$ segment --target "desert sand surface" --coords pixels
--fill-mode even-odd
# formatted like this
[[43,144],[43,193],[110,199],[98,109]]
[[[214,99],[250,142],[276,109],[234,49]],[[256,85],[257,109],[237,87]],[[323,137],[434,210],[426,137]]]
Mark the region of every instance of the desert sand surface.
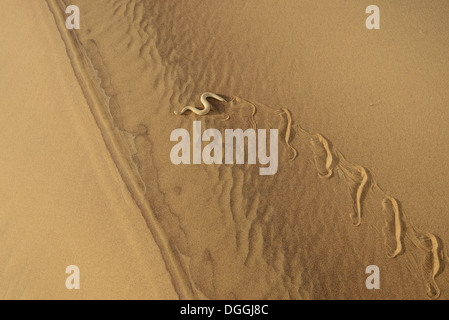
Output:
[[[63,43],[55,26],[54,20],[45,1],[3,0],[0,6],[5,15],[0,22],[0,38],[3,44],[0,56],[2,74],[0,78],[2,119],[0,133],[1,158],[0,163],[0,238],[0,299],[168,299],[177,297],[159,250],[148,232],[140,212],[128,192],[105,146],[101,135],[75,77]],[[66,267],[70,265],[77,265],[80,269],[80,290],[67,291],[66,284]]]
[[[0,132],[0,146],[8,157],[1,160],[2,251],[1,280],[8,288],[0,292],[4,298],[98,297],[208,299],[448,299],[449,293],[447,266],[449,174],[444,160],[448,158],[449,74],[449,6],[447,1],[376,1],[381,13],[381,30],[367,30],[365,8],[373,3],[365,1],[186,0],[168,1],[45,0],[26,8],[23,2],[4,1],[11,9],[1,24],[2,40],[10,45],[1,55],[6,76],[1,77],[2,109],[7,111]],[[199,121],[203,129],[279,129],[279,158],[277,174],[261,176],[257,164],[174,165],[170,160],[172,131],[180,128],[192,132],[194,121]],[[83,291],[69,293],[62,285],[66,275],[58,272],[73,260],[86,272]],[[200,95],[205,92],[217,93],[225,101],[209,100],[213,108],[207,115],[174,114],[186,106],[200,107]],[[367,290],[365,269],[374,264],[381,270],[381,290]],[[69,31],[65,25],[67,5],[80,7],[81,29]],[[39,270],[43,278],[33,279],[33,270]]]

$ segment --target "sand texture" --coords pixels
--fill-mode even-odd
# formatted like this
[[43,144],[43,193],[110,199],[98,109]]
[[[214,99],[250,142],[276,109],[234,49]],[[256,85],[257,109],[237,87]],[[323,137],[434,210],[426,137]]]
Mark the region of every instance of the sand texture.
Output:
[[[449,293],[447,266],[449,174],[444,161],[449,155],[449,90],[449,3],[445,0],[428,2],[415,0],[377,1],[383,17],[381,30],[367,30],[365,9],[370,3],[364,1],[234,0],[126,0],[41,0],[25,9],[24,1],[1,0],[11,12],[0,23],[1,40],[9,45],[0,53],[3,75],[0,81],[2,110],[7,114],[0,126],[0,147],[3,152],[0,165],[0,233],[4,244],[0,250],[0,298],[47,298],[270,299],[448,299]],[[276,175],[259,175],[260,164],[174,165],[170,160],[172,130],[183,128],[192,133],[194,120],[204,129],[279,129],[279,161]],[[79,264],[86,271],[85,290],[69,293],[62,285],[66,274],[57,272],[69,264]],[[81,9],[81,30],[67,30],[65,7],[71,3]],[[377,265],[381,271],[381,290],[366,289],[366,266]],[[187,105],[206,111],[178,113]],[[206,91],[220,95],[204,100]],[[37,268],[44,278],[32,279]],[[39,21],[39,28],[33,28],[32,21]]]
[[[52,15],[44,1],[1,0],[2,12],[8,12],[5,18],[0,20],[0,38],[4,45],[0,53],[2,75],[0,79],[2,120],[0,127],[0,147],[2,151],[0,170],[0,299],[168,299],[177,297],[159,251],[147,229],[140,213],[121,178],[112,160],[74,74],[62,40],[55,26]],[[78,265],[81,271],[81,291],[69,291],[66,287],[66,266]]]

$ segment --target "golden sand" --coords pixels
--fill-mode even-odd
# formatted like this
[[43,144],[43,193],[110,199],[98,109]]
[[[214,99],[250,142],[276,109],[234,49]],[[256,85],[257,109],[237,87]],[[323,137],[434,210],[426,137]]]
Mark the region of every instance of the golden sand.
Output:
[[[1,56],[6,72],[1,85],[7,117],[0,142],[9,158],[2,160],[1,210],[6,212],[0,225],[6,245],[1,248],[3,266],[0,295],[6,298],[81,297],[232,299],[448,299],[447,258],[443,245],[449,242],[447,219],[449,181],[444,159],[449,155],[448,95],[448,1],[378,1],[382,19],[381,30],[367,30],[364,25],[366,2],[246,0],[110,1],[70,0],[81,9],[81,30],[65,29],[67,1],[49,0],[29,7],[8,4],[12,11],[1,23],[2,41],[12,44]],[[190,131],[195,120],[205,128],[279,129],[279,170],[275,176],[260,176],[254,165],[173,165],[170,161],[170,133],[179,127]],[[58,273],[68,264],[78,264],[85,273],[85,289],[73,294],[60,285],[66,275]],[[219,94],[225,101],[210,100],[210,113],[174,115],[188,105],[200,107],[198,99],[204,91]],[[381,271],[381,290],[366,289],[366,266],[377,265]],[[36,267],[45,277],[36,279],[31,276]],[[42,242],[34,241],[38,235],[50,233]],[[31,22],[38,20],[42,27],[36,30]]]
[[[2,75],[0,79],[2,115],[0,142],[2,153],[0,169],[0,233],[1,237],[0,256],[0,298],[5,299],[149,299],[177,298],[159,251],[147,229],[140,213],[121,178],[104,144],[102,137],[76,79],[51,13],[44,1],[27,1],[3,0],[1,6],[6,15],[0,22],[0,39],[4,45],[0,53]],[[70,291],[65,288],[66,267],[74,264],[80,267],[81,291]]]

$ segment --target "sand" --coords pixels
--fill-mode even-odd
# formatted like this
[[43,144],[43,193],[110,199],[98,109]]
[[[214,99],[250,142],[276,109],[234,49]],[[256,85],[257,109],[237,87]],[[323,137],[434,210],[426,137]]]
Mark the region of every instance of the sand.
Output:
[[[1,99],[10,120],[4,126],[12,133],[2,135],[1,148],[17,155],[1,162],[3,182],[0,194],[8,195],[2,203],[11,213],[5,216],[1,232],[36,234],[51,230],[57,234],[37,247],[33,237],[7,236],[2,261],[8,261],[4,280],[10,289],[1,294],[6,298],[73,297],[62,287],[48,295],[23,288],[57,288],[54,275],[64,256],[74,253],[62,249],[64,243],[77,243],[76,259],[84,261],[86,270],[107,270],[101,277],[113,276],[116,282],[104,282],[98,277],[83,280],[92,292],[81,290],[77,297],[233,299],[448,299],[445,243],[449,241],[447,218],[449,179],[444,160],[449,154],[447,115],[449,70],[448,1],[377,1],[381,11],[381,29],[370,31],[365,28],[365,8],[372,3],[357,1],[324,1],[270,0],[184,1],[70,1],[81,9],[81,30],[69,31],[64,27],[66,1],[48,0],[36,6],[41,14],[26,21],[39,20],[42,29],[35,29],[12,12],[1,22],[4,41],[18,45],[24,43],[35,51],[46,49],[58,58],[35,55],[20,59],[13,45],[1,56],[17,83],[4,77],[0,88],[9,88]],[[279,129],[279,170],[274,176],[260,176],[258,165],[173,165],[170,161],[170,133],[179,127],[191,131],[195,119],[205,128]],[[200,95],[212,91],[227,101],[212,101],[212,111],[206,115],[174,115],[186,106],[200,107]],[[381,270],[381,290],[367,290],[365,268],[376,264]],[[46,275],[53,285],[27,275],[13,261]],[[26,107],[33,111],[37,105],[54,117],[16,112]],[[43,261],[30,259],[29,252],[39,253],[54,265],[43,270]],[[5,31],[13,29],[26,35],[32,32],[34,41],[26,41]],[[8,176],[29,167],[22,183]],[[56,241],[61,248],[57,258],[48,258]],[[38,223],[23,223],[30,211]],[[92,238],[103,244],[92,249]],[[39,188],[35,191],[23,190],[23,185]],[[23,283],[10,281],[12,273]],[[126,278],[126,290],[118,284]],[[86,235],[86,224],[94,236]],[[98,259],[98,251],[108,259]],[[39,129],[46,130],[38,140]]]
[[[166,299],[177,297],[158,248],[149,234],[142,217],[119,174],[104,144],[103,139],[75,77],[70,62],[50,11],[44,1],[24,1],[6,0],[1,3],[2,12],[8,12],[0,22],[0,38],[3,44],[0,56],[2,75],[0,79],[2,118],[0,136],[0,147],[2,151],[0,170],[0,226],[1,244],[0,251],[0,298],[5,299]],[[77,265],[80,269],[81,291],[66,290],[66,267],[70,265]]]

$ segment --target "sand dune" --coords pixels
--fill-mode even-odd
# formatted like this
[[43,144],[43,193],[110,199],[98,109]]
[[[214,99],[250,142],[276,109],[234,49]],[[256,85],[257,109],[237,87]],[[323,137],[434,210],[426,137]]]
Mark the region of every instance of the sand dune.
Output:
[[[101,252],[110,265],[104,277],[115,277],[117,282],[106,284],[99,278],[84,280],[92,291],[79,292],[79,297],[144,297],[192,299],[447,299],[449,294],[444,243],[448,243],[447,210],[448,174],[443,160],[449,155],[447,116],[448,94],[445,85],[448,81],[447,1],[378,1],[382,14],[382,30],[368,31],[364,24],[366,3],[360,2],[246,0],[112,1],[70,0],[81,9],[81,30],[69,31],[65,26],[67,0],[48,0],[29,9],[38,11],[46,29],[33,31],[29,23],[21,27],[12,12],[4,25],[35,36],[27,46],[38,53],[49,47],[55,59],[43,59],[43,54],[30,57],[14,57],[14,48],[3,54],[11,75],[21,69],[23,58],[38,69],[23,72],[19,79],[32,79],[36,84],[25,82],[10,87],[4,79],[1,88],[10,88],[3,103],[10,105],[9,133],[2,136],[4,148],[19,153],[13,157],[24,162],[4,163],[2,177],[13,182],[8,165],[22,171],[37,156],[7,139],[14,132],[22,133],[21,141],[40,128],[35,116],[29,116],[26,129],[15,131],[23,116],[12,111],[24,104],[31,113],[33,102],[50,115],[44,136],[31,144],[52,155],[31,166],[39,177],[24,175],[22,185],[46,186],[41,192],[15,194],[9,182],[3,185],[13,199],[23,199],[30,194],[30,205],[43,204],[41,194],[54,195],[67,218],[55,217],[56,208],[35,210],[32,216],[42,222],[25,229],[37,233],[58,229],[58,236],[32,250],[46,252],[54,241],[77,243],[76,255],[89,271],[107,268],[91,258]],[[276,175],[260,176],[258,166],[248,164],[172,165],[170,133],[179,128],[192,132],[193,121],[201,121],[201,128],[279,130],[279,161]],[[19,248],[13,249],[20,241],[10,235],[24,222],[10,213],[2,224],[7,245],[1,255],[9,263],[29,259],[31,237]],[[5,297],[72,297],[62,287],[48,295],[26,291],[27,285],[6,280],[16,269],[6,264],[1,280],[11,288],[0,292]],[[365,285],[367,266],[378,265],[382,275],[381,290],[368,291]],[[210,112],[175,114],[187,106],[208,107],[203,92],[213,92],[224,99],[209,99]],[[34,94],[24,101],[16,94],[40,83],[49,83],[37,101]],[[103,246],[93,249],[81,223],[87,219],[90,230]],[[44,272],[47,278],[69,258],[54,259]],[[7,206],[22,214],[27,211],[10,201]],[[79,223],[79,228],[62,223],[70,217]],[[30,260],[29,268],[42,267],[42,261]],[[119,281],[129,280],[126,290],[119,290]],[[30,287],[43,289],[46,283],[37,281]],[[20,42],[3,34],[4,39],[19,46]],[[63,162],[75,165],[69,175]],[[47,135],[56,140],[48,146],[44,142]],[[61,187],[48,183],[53,175]],[[91,185],[85,195],[78,186]]]
[[[2,121],[0,127],[0,145],[2,152],[0,163],[0,238],[0,299],[149,299],[177,298],[158,248],[144,226],[144,221],[109,155],[100,132],[74,75],[70,62],[50,11],[44,1],[26,1],[4,0],[0,6],[7,15],[0,20],[0,39],[4,45],[0,54],[2,77],[0,77]],[[81,291],[70,291],[65,287],[66,267],[74,264],[80,267]]]
[[[84,8],[86,31],[77,33],[80,48],[91,61],[93,70],[100,78],[98,83],[110,98],[108,108],[116,128],[132,136],[132,149],[140,180],[145,184],[146,200],[153,210],[146,210],[147,219],[161,225],[161,235],[169,244],[168,252],[183,272],[176,272],[178,281],[196,298],[423,298],[426,285],[429,297],[437,297],[440,292],[435,281],[442,258],[433,235],[416,231],[407,231],[409,238],[403,239],[402,231],[403,217],[396,200],[382,190],[364,166],[350,164],[321,134],[309,135],[302,130],[292,130],[292,118],[280,116],[282,109],[263,107],[258,102],[249,102],[246,98],[256,97],[268,104],[289,107],[301,126],[323,127],[323,120],[337,113],[341,122],[357,124],[358,109],[347,115],[327,109],[310,119],[304,108],[295,114],[295,110],[314,89],[306,84],[321,79],[318,75],[302,80],[311,71],[296,61],[316,56],[305,49],[306,41],[287,48],[285,41],[291,40],[283,25],[274,23],[279,16],[266,9],[275,3],[268,1],[242,7],[234,1],[201,3],[201,11],[196,10],[199,4],[191,1],[182,3],[133,1],[126,6],[117,1],[101,5],[78,1],[79,8]],[[260,178],[251,167],[221,166],[212,168],[194,167],[173,168],[167,161],[170,146],[164,140],[175,127],[190,128],[193,119],[201,120],[205,128],[250,128],[279,128],[284,134],[286,144],[279,165],[282,169],[276,177]],[[216,106],[219,111],[204,118],[173,117],[173,110],[196,101],[199,91],[211,88],[217,93],[239,95],[246,99],[230,97],[224,106]],[[328,3],[312,7],[304,3],[286,2],[280,9],[284,19],[292,23],[295,18],[298,30],[310,32],[303,21],[312,23],[309,15],[329,7]],[[382,295],[366,291],[361,285],[363,266],[374,262],[389,270],[388,280],[384,280]],[[346,146],[355,147],[361,140],[348,138],[348,128],[333,133],[344,134]],[[336,4],[331,6],[341,14],[345,8],[353,15],[358,6],[343,8]],[[344,62],[331,55],[324,55],[335,67]],[[313,31],[332,33],[330,22]],[[315,175],[312,162],[320,175],[330,179],[336,171],[337,176],[327,182]],[[254,30],[265,30],[269,26],[272,30],[259,39]],[[403,252],[402,241],[408,257],[389,260]],[[290,161],[292,148],[299,155],[295,161]],[[344,19],[342,29],[356,26]],[[100,19],[107,28],[93,28]],[[269,60],[279,53],[284,59]],[[353,132],[358,134],[358,126],[351,126]],[[344,216],[349,212],[349,227]],[[374,34],[370,40],[379,43]],[[357,101],[359,93],[349,101]],[[373,157],[367,146],[365,153]],[[414,230],[409,221],[407,230]]]

